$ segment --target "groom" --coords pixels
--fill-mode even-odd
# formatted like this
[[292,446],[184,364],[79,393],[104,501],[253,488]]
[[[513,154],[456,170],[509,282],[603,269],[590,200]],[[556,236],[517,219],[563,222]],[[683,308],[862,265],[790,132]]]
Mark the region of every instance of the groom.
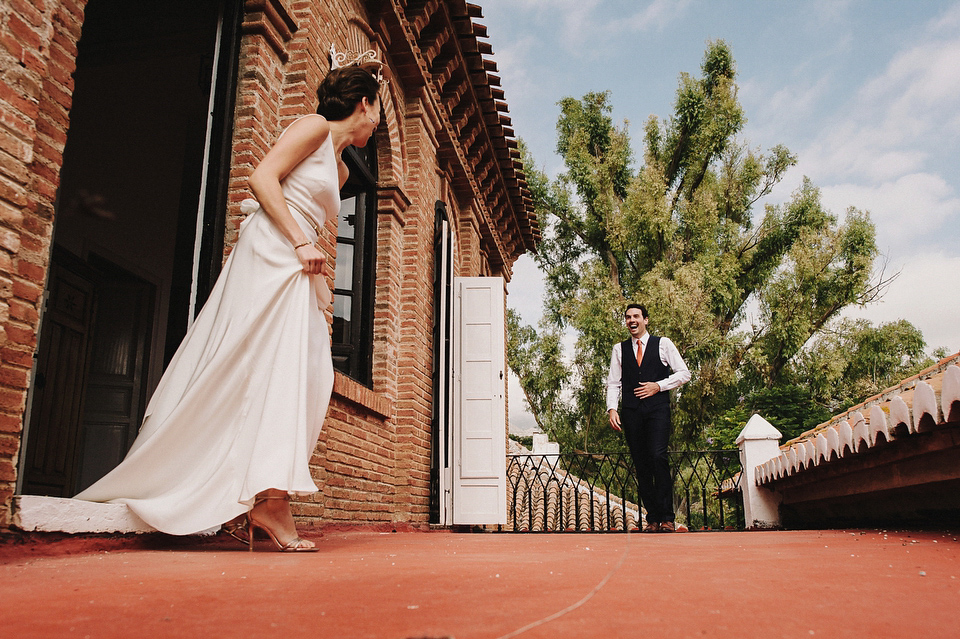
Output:
[[[690,380],[691,375],[675,345],[669,338],[652,336],[646,331],[649,320],[646,308],[639,304],[628,304],[625,314],[625,323],[630,335],[629,339],[614,345],[607,382],[607,403],[610,425],[614,430],[624,433],[637,473],[640,500],[647,513],[644,532],[674,532],[673,489],[667,450],[671,427],[669,390],[680,386]],[[622,388],[622,419],[616,408]]]

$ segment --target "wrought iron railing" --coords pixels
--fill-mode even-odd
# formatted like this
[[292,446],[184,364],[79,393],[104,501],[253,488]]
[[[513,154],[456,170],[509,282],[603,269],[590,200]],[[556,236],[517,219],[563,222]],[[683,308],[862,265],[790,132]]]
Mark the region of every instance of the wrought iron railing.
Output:
[[[636,474],[629,453],[603,453],[524,454],[507,456],[507,484],[508,530],[516,532],[548,532],[626,531],[640,529],[642,522],[641,510],[638,505]],[[674,485],[674,504],[678,521],[692,530],[744,529],[744,517],[739,483],[741,471],[738,450],[714,451],[674,451],[670,453]]]

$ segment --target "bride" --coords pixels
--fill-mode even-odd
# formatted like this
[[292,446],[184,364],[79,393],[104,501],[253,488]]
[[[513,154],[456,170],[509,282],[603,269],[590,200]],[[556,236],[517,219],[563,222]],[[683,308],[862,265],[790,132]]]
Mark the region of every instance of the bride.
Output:
[[140,432],[122,464],[75,497],[82,500],[122,503],[152,527],[176,535],[190,534],[218,526],[253,549],[253,528],[262,529],[280,551],[317,551],[316,544],[297,535],[288,497],[317,492],[308,467],[321,430],[333,384],[329,329],[323,313],[332,300],[324,275],[326,255],[316,246],[327,216],[339,214],[339,190],[349,175],[341,154],[348,145],[364,146],[380,123],[379,61],[334,68],[318,87],[318,114],[300,117],[284,131],[248,180],[256,201],[246,200],[243,208],[254,211],[241,224],[239,237],[211,294],[165,372],[148,405]]

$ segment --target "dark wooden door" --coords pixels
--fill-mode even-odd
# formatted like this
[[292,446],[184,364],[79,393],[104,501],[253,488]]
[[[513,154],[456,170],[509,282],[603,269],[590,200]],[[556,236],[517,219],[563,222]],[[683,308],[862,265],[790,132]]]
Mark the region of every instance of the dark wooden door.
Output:
[[92,255],[89,261],[101,275],[96,288],[96,307],[80,431],[78,472],[75,493],[83,490],[112,469],[122,460],[137,435],[144,411],[146,394],[145,383],[153,321],[156,286]]
[[66,497],[71,495],[75,476],[76,447],[84,393],[84,380],[89,350],[91,324],[94,312],[96,275],[85,263],[66,252],[55,248],[50,267],[47,303],[38,351],[25,461],[23,493]]

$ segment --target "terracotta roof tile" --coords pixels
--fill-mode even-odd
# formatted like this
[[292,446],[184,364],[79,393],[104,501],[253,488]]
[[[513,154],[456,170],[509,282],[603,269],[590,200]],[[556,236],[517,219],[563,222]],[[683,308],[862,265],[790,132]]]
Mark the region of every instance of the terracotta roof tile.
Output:
[[880,444],[893,444],[918,433],[936,428],[950,422],[960,421],[960,352],[941,360],[934,365],[851,408],[782,445],[780,455],[755,469],[757,483],[764,484],[846,457],[859,454]]

